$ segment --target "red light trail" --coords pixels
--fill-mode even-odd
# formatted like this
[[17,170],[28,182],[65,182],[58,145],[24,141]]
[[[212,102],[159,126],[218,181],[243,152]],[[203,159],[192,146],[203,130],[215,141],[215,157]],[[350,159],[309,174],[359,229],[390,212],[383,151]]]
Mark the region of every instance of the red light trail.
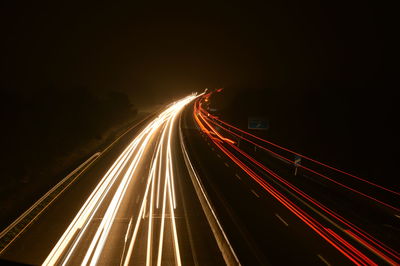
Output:
[[[300,219],[319,235],[350,260],[357,265],[379,265],[373,260],[377,258],[395,266],[400,260],[400,255],[397,251],[383,243],[320,202],[309,195],[258,161],[236,145],[234,141],[225,135],[233,136],[264,150],[276,157],[294,165],[294,161],[280,154],[279,151],[298,156],[318,166],[355,179],[397,197],[400,193],[325,164],[268,141],[238,128],[208,113],[202,106],[203,102],[208,102],[212,93],[208,93],[196,101],[194,107],[194,118],[201,131],[205,133],[218,148],[259,185]],[[338,185],[348,190],[396,212],[400,211],[400,209],[384,201],[336,180],[309,167],[298,165],[303,169]],[[274,179],[266,181],[253,168],[260,169]],[[308,208],[301,207],[290,199],[286,195],[294,198]],[[270,183],[274,182],[279,185],[279,190]],[[332,228],[328,227],[324,224],[329,224]],[[365,249],[370,252],[364,254]],[[273,152],[273,148],[278,150]],[[265,147],[266,143],[269,147]]]

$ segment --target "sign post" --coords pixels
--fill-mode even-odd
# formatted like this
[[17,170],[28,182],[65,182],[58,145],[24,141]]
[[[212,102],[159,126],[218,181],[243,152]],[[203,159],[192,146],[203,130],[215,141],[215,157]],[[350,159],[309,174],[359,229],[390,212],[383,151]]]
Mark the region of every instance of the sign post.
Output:
[[298,167],[301,163],[301,156],[297,155],[295,155],[294,163],[295,169],[294,175],[297,176]]

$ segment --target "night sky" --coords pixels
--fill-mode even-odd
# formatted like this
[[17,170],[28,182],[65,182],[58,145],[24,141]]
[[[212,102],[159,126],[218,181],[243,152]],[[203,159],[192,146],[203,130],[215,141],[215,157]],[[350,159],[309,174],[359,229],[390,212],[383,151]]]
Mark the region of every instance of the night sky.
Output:
[[[395,164],[394,144],[397,138],[395,132],[397,99],[395,95],[398,82],[389,70],[395,49],[392,43],[396,30],[388,7],[382,3],[361,1],[273,1],[209,1],[162,2],[132,1],[124,4],[99,1],[82,3],[54,1],[34,2],[3,1],[0,15],[2,31],[1,90],[15,92],[29,99],[41,91],[86,89],[100,95],[110,91],[118,91],[128,94],[133,105],[140,107],[150,104],[163,104],[194,91],[222,87],[232,91],[249,91],[250,97],[258,98],[261,110],[265,102],[271,112],[287,114],[275,117],[283,125],[279,130],[287,132],[290,124],[297,123],[300,132],[290,136],[299,138],[307,137],[311,131],[318,140],[308,154],[331,154],[326,160],[332,161],[357,149],[356,153],[348,155],[346,168],[358,168],[351,163],[358,157],[358,165],[375,165],[377,154],[380,162],[376,169],[365,169],[361,174],[374,172],[376,177],[384,168],[390,174]],[[311,116],[307,121],[312,127],[305,128],[295,117]],[[326,152],[319,143],[329,143],[329,149],[337,149],[337,154]],[[296,143],[291,139],[278,139],[282,143]],[[369,163],[365,161],[363,154],[368,154]],[[277,99],[270,95],[281,95]],[[251,95],[255,90],[259,95]]]
[[[70,175],[88,188],[70,189],[75,193],[88,192],[127,144],[168,104],[193,92],[202,92],[206,88],[225,88],[219,93],[214,93],[209,102],[213,115],[262,138],[334,167],[397,191],[399,187],[399,132],[398,63],[395,58],[399,48],[395,43],[399,30],[394,20],[399,17],[398,10],[383,1],[340,0],[182,1],[79,1],[31,1],[3,0],[0,4],[0,119],[2,127],[0,131],[0,228],[4,228],[69,173],[93,155],[101,151],[101,161],[92,168],[88,165],[77,175]],[[221,219],[233,219],[229,231],[238,230],[236,239],[252,249],[260,243],[266,243],[286,248],[278,229],[275,238],[256,232],[266,227],[264,220],[275,224],[266,212],[250,226],[240,220],[228,201],[238,202],[246,219],[253,219],[248,189],[259,199],[249,178],[244,194],[236,194],[235,184],[223,181],[253,171],[256,164],[246,159],[251,166],[244,172],[234,165],[217,148],[223,144],[213,145],[212,152],[225,157],[225,167],[217,157],[207,157],[210,151],[193,124],[187,122],[180,139],[172,140],[175,112],[172,119],[161,123],[150,138],[131,145],[128,162],[140,163],[140,174],[152,165],[172,165],[182,173],[190,160],[181,156],[175,162],[175,156],[153,156],[167,147],[172,153],[180,142],[193,149],[194,171],[204,175],[206,188],[210,188],[211,202],[217,198],[215,206],[228,209]],[[352,199],[347,196],[337,202],[330,188],[310,173],[305,183],[312,191],[315,182],[320,189],[315,194],[333,206],[332,210],[340,210],[342,202]],[[354,211],[354,220],[364,219],[368,225],[377,222],[389,231],[377,231],[389,239],[396,228],[384,218],[371,221]],[[347,244],[328,231],[310,220],[308,224],[322,237]],[[250,117],[261,117],[270,127],[266,130],[247,129]],[[274,167],[275,163],[268,154],[254,146],[254,155]],[[359,206],[367,213],[369,207],[356,201],[351,206]],[[298,254],[304,254],[295,241],[290,241]],[[218,192],[219,182],[230,195]],[[160,130],[170,128],[168,140]],[[286,175],[292,166],[276,171]],[[291,206],[297,216],[309,217]],[[311,240],[305,231],[295,235]],[[343,238],[348,240],[352,230],[350,226]],[[186,202],[189,210],[193,199],[191,195]],[[80,206],[68,203],[71,207],[65,214]],[[181,190],[186,181],[177,181]],[[339,187],[337,195],[347,195]],[[251,230],[258,237],[246,236]],[[278,251],[277,257],[290,254]],[[197,217],[194,211],[185,216]],[[220,163],[221,169],[210,169]],[[167,185],[173,175],[167,174]],[[287,189],[279,185],[279,193]],[[274,213],[278,208],[269,204]],[[287,207],[286,200],[278,199]],[[261,169],[253,172],[261,175]],[[150,173],[149,180],[155,180]]]
[[3,1],[1,10],[2,37],[1,88],[31,92],[44,87],[58,88],[87,87],[95,91],[114,89],[126,92],[139,101],[161,101],[206,87],[247,88],[281,88],[287,91],[332,88],[357,89],[374,88],[385,80],[383,70],[386,46],[384,33],[389,23],[384,16],[382,7],[362,1],[272,1],[240,1],[212,2],[198,1],[152,3],[133,1],[129,4],[120,4],[100,1],[89,3],[80,3],[52,1],[48,3],[8,1]]

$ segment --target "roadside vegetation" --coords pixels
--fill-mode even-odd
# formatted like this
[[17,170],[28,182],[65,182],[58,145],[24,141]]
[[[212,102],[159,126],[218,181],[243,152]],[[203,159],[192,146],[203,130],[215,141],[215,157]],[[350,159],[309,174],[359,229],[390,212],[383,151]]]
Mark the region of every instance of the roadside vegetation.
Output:
[[98,150],[100,146],[119,134],[121,130],[134,120],[137,114],[137,110],[132,104],[126,94],[119,92],[111,91],[98,95],[87,89],[76,89],[64,90],[44,89],[32,95],[25,95],[12,91],[3,91],[1,96],[2,102],[1,109],[2,132],[0,203],[0,230],[6,226],[13,218],[25,209],[68,173]]

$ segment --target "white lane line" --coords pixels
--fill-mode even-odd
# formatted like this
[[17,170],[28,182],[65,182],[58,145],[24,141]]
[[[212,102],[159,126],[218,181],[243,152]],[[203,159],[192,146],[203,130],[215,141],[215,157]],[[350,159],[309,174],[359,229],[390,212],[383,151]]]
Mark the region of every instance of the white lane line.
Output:
[[260,197],[252,188],[251,191],[257,198],[261,198]]
[[332,265],[324,258],[323,257],[323,256],[319,254],[317,255],[318,257],[319,258],[328,266]]
[[235,174],[236,177],[240,180],[241,180],[241,177],[237,174]]
[[217,154],[218,157],[221,158],[220,154]]
[[394,216],[400,219],[400,215],[396,215]]
[[228,163],[224,163],[226,167],[229,167],[229,164]]
[[280,214],[275,214],[275,215],[281,222],[287,226],[288,226],[288,224],[283,218],[278,215]]

